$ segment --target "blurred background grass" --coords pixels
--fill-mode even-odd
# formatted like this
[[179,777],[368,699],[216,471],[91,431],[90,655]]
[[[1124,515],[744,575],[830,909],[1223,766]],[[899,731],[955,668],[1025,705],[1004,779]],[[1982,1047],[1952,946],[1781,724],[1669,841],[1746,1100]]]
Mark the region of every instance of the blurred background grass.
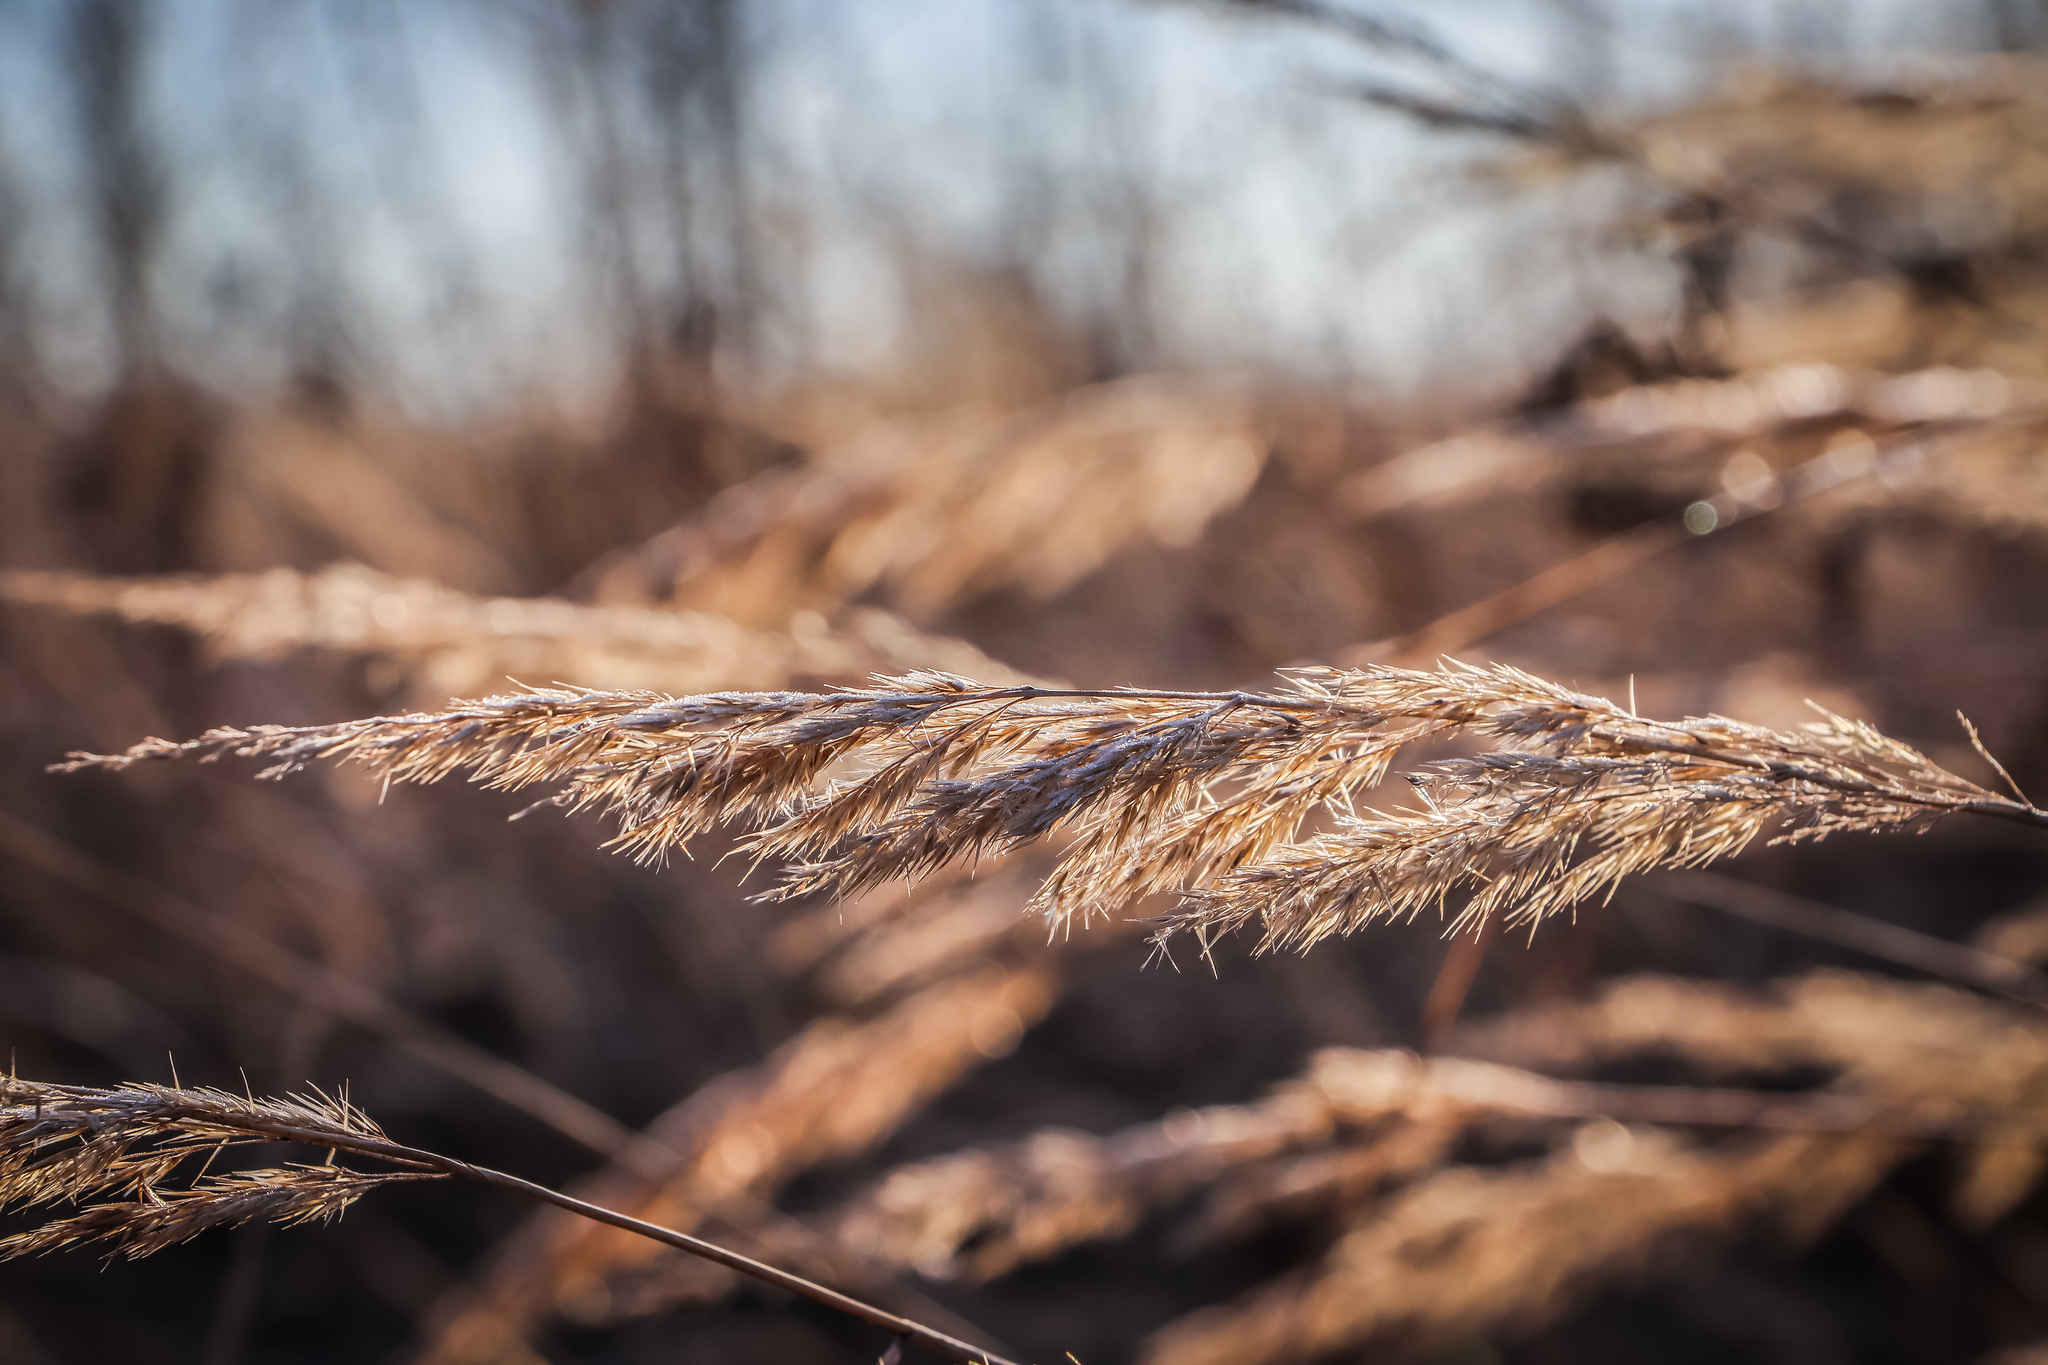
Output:
[[[1220,1173],[1134,1197],[1137,1209],[989,1277],[962,1269],[1000,1218],[934,1263],[834,1232],[891,1170],[1055,1128],[1100,1135],[1262,1095],[1321,1048],[1446,1046],[1457,1014],[1512,1022],[1644,972],[1757,986],[1832,966],[1910,978],[1913,972],[1640,890],[1462,962],[1428,922],[1277,959],[1226,948],[1217,972],[1149,970],[1137,935],[1108,928],[1048,946],[1021,914],[1031,866],[839,907],[756,907],[717,853],[654,871],[602,851],[603,829],[471,790],[377,790],[345,771],[260,787],[225,769],[48,777],[61,754],[229,723],[331,721],[529,681],[691,690],[855,682],[874,669],[1013,670],[1094,685],[1263,686],[1289,663],[1492,656],[1665,713],[1795,724],[1812,696],[1988,779],[1952,716],[1965,709],[2027,790],[2048,788],[2048,472],[2038,444],[2048,375],[2048,8],[2023,0],[1932,4],[1314,3],[463,0],[23,0],[0,11],[0,498],[0,1031],[22,1074],[90,1083],[132,1077],[275,1089],[342,1082],[399,1136],[538,1178],[653,1198],[595,1148],[649,1124],[678,1154],[664,1213],[907,1307],[960,1314],[1033,1359],[1123,1360],[1180,1318],[1298,1273],[1379,1208],[1372,1180],[1285,1197],[1282,1162],[1347,1150],[1328,1133],[1233,1158],[1262,1217],[1217,1223]],[[703,1273],[585,1245],[480,1191],[404,1189],[315,1232],[242,1231],[107,1271],[76,1255],[0,1269],[0,1355],[9,1360],[860,1360],[881,1349],[858,1329]],[[2048,1338],[2048,1211],[2022,1177],[2004,1202],[1956,1203],[1954,1152],[1903,1148],[1789,1242],[1737,1219],[1590,1265],[1530,1310],[1237,1348],[1240,1358],[1975,1360]],[[2022,958],[2044,951],[2048,848],[2022,834],[1961,829],[1754,854],[1742,878]],[[1521,1169],[1557,1135],[1476,1135],[1425,1168]],[[1675,1045],[1629,1078],[1698,1079],[1704,1064]],[[2006,1108],[2040,1104],[2031,1062],[2000,1083]],[[514,1062],[526,1079],[479,1090],[480,1055]]]

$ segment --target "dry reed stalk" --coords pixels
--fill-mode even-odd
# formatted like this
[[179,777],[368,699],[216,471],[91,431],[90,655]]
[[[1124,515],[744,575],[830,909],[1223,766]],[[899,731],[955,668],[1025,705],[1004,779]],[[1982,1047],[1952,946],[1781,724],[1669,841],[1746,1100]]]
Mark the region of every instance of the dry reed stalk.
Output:
[[[458,773],[499,788],[558,783],[550,804],[618,816],[617,845],[656,858],[712,827],[747,822],[752,855],[791,863],[771,897],[853,893],[1019,847],[1059,830],[1072,840],[1033,902],[1056,928],[1109,915],[1156,891],[1184,897],[1157,937],[1192,931],[1206,952],[1215,935],[1257,925],[1265,948],[1301,948],[1381,919],[1410,918],[1471,888],[1454,929],[1501,915],[1529,927],[1655,867],[1700,867],[1768,835],[1783,843],[1848,831],[1917,830],[1958,812],[2048,828],[2048,812],[1960,777],[1867,725],[1827,712],[1795,734],[1714,716],[1665,723],[1508,667],[1451,664],[1431,673],[1383,667],[1295,670],[1280,694],[991,687],[927,672],[841,693],[717,693],[685,698],[561,689],[495,697],[445,711],[303,727],[218,728],[186,743],[149,739],[118,755],[76,754],[61,770],[122,769],[145,759],[230,754],[269,758],[268,777],[320,758],[352,759],[387,781],[433,781]],[[1353,798],[1383,778],[1404,746],[1462,735],[1509,747],[1437,763],[1407,776],[1420,805],[1358,814]],[[1299,838],[1311,817],[1332,827]]]
[[1606,1119],[1624,1122],[1732,1128],[1871,1133],[1893,1136],[1971,1139],[1992,1132],[2037,1142],[2048,1135],[2048,1128],[2003,1086],[1993,1095],[1997,1108],[1961,1109],[1963,1087],[1934,1086],[1912,1104],[1882,1093],[1868,1096],[1845,1088],[1802,1094],[1715,1087],[1612,1084],[1560,1080],[1519,1068],[1458,1058],[1420,1059],[1398,1052],[1327,1049],[1313,1060],[1309,1081],[1325,1097],[1335,1120],[1359,1124],[1394,1117],[1420,1123],[1463,1124],[1491,1116],[1549,1119]]
[[[599,1203],[628,1207],[688,1231],[708,1209],[759,1241],[759,1224],[767,1222],[780,1260],[885,1297],[905,1297],[841,1248],[780,1219],[750,1191],[763,1178],[775,1184],[814,1162],[872,1143],[966,1067],[1034,1021],[1052,1001],[1048,979],[1037,973],[975,977],[965,991],[956,985],[905,1001],[906,1010],[850,1031],[842,1020],[821,1021],[771,1061],[745,1101],[730,1105],[708,1126],[698,1123],[705,1096],[695,1096],[645,1134],[633,1130],[540,1078],[439,1029],[366,988],[277,947],[253,932],[100,864],[19,822],[0,815],[0,848],[276,984],[310,998],[428,1063],[535,1117],[616,1162],[614,1179],[596,1181]],[[654,1209],[645,1192],[687,1176],[695,1186],[694,1202],[671,1189],[670,1208]],[[909,1304],[921,1319],[962,1332],[943,1309],[910,1296]],[[763,1167],[754,1181],[728,1179],[758,1156]],[[648,1245],[636,1237],[617,1234],[628,1258]],[[581,1300],[606,1293],[596,1281],[583,1281]],[[515,1359],[517,1334],[506,1329],[498,1337]],[[546,1305],[552,1293],[527,1286],[530,1301]],[[886,1058],[887,1071],[862,1070],[864,1062]],[[711,1089],[729,1099],[735,1077]],[[594,1225],[567,1218],[568,1227],[590,1233]],[[772,1156],[754,1150],[765,1142]]]
[[[506,491],[506,467],[498,461],[479,469],[476,446],[452,433],[392,422],[348,433],[275,404],[240,406],[220,441],[205,517],[216,520],[227,544],[256,552],[262,562],[284,562],[308,540],[324,555],[337,547],[348,557],[400,574],[481,591],[518,581],[517,567],[480,517],[463,526],[445,510],[459,505],[489,506]],[[312,534],[294,538],[293,526]]]
[[[1244,1305],[1188,1320],[1156,1341],[1153,1359],[1293,1359],[1386,1336],[1441,1335],[1479,1323],[1509,1330],[1551,1319],[1591,1286],[1641,1271],[1641,1253],[1676,1231],[1729,1233],[1764,1217],[1811,1237],[1907,1152],[1901,1140],[1937,1136],[1963,1141],[1969,1158],[1956,1196],[1960,1213],[1980,1225],[2010,1208],[2038,1179],[2046,1115],[2038,1108],[2048,1047],[2012,1010],[1951,991],[1824,973],[1772,993],[1657,979],[1626,983],[1592,1006],[1551,1006],[1463,1030],[1468,1045],[1490,1038],[1558,1065],[1670,1048],[1713,1069],[1772,1071],[1818,1061],[1842,1070],[1841,1087],[1808,1096],[1721,1089],[1601,1085],[1561,1081],[1514,1067],[1338,1049],[1320,1054],[1306,1077],[1261,1106],[1228,1107],[1098,1138],[1056,1132],[900,1169],[834,1220],[866,1251],[938,1274],[983,1279],[1090,1239],[1118,1236],[1204,1179],[1228,1176],[1206,1221],[1211,1237],[1272,1216],[1274,1204],[1311,1198],[1322,1209],[1350,1207],[1385,1183],[1437,1167],[1460,1127],[1498,1117],[1596,1121],[1552,1162],[1503,1173],[1449,1170],[1374,1216],[1315,1272],[1276,1284]],[[1845,1131],[1845,1138],[1792,1137],[1717,1153],[1690,1151],[1639,1126],[1652,1123]],[[1350,1132],[1347,1145],[1294,1157],[1289,1150]],[[1420,1248],[1456,1246],[1446,1266]]]
[[[1652,977],[1623,983],[1594,1004],[1546,1006],[1463,1028],[1459,1039],[1468,1049],[1570,1068],[1642,1054],[1678,1055],[1712,1072],[1770,1072],[1819,1063],[1839,1073],[1834,1086],[1802,1094],[1711,1087],[1618,1085],[1562,1080],[1518,1067],[1458,1058],[1422,1059],[1406,1053],[1329,1049],[1269,1100],[1182,1115],[1098,1138],[1052,1129],[1016,1143],[934,1159],[894,1171],[832,1218],[844,1238],[873,1257],[944,1278],[989,1279],[1088,1241],[1119,1237],[1205,1183],[1214,1193],[1181,1242],[1239,1236],[1269,1218],[1353,1210],[1389,1182],[1410,1180],[1441,1166],[1462,1129],[1498,1121],[1597,1122],[1573,1148],[1600,1174],[1605,1146],[1629,1145],[1651,1125],[1843,1133],[1856,1140],[1837,1148],[1846,1199],[1924,1138],[1957,1142],[1964,1158],[1955,1198],[1960,1217],[1984,1227],[2013,1207],[2041,1177],[2048,1118],[2038,1099],[2048,1081],[2048,1044],[2010,1008],[1951,991],[1824,972],[1769,992]],[[1813,1233],[1832,1218],[1841,1200],[1806,1201],[1795,1183],[1754,1185],[1738,1166],[1722,1168],[1744,1216],[1770,1214]],[[1653,1228],[1699,1225],[1682,1189],[1658,1188],[1650,1202]],[[1628,1268],[1628,1257],[1575,1261],[1579,1250],[1565,1249],[1565,1263],[1589,1283]],[[1396,1306],[1430,1302],[1422,1291],[1395,1295]],[[1358,1329],[1368,1336],[1400,1327],[1378,1319]],[[1293,1359],[1292,1346],[1255,1358]],[[1769,1168],[1767,1144],[1750,1150]],[[1455,1179],[1497,1180],[1470,1170]],[[1466,1265],[1492,1281],[1496,1269]],[[1713,1205],[1711,1223],[1733,1206]]]
[[396,578],[359,565],[341,563],[311,575],[280,568],[262,574],[122,578],[49,571],[0,571],[0,600],[175,627],[199,634],[214,657],[266,660],[309,648],[382,656],[405,663],[436,695],[490,685],[507,676],[579,677],[614,687],[657,687],[687,691],[721,687],[773,688],[797,679],[861,678],[877,671],[935,668],[1028,682],[963,641],[928,635],[886,611],[858,607],[831,624],[816,613],[798,613],[786,631],[759,631],[708,613],[618,606],[588,606],[557,599],[480,598],[422,579]]
[[206,1230],[260,1218],[289,1224],[333,1217],[362,1195],[388,1182],[439,1177],[439,1172],[407,1171],[367,1174],[333,1166],[303,1166],[213,1174],[204,1169],[182,1188],[165,1187],[181,1165],[231,1146],[284,1136],[352,1150],[363,1143],[391,1146],[376,1124],[346,1102],[317,1094],[259,1101],[212,1090],[189,1090],[138,1083],[108,1090],[27,1082],[0,1078],[0,1206],[83,1202],[111,1194],[131,1194],[130,1201],[101,1202],[0,1242],[0,1256],[15,1257],[100,1240],[131,1259],[148,1255]]
[[[651,1221],[690,1230],[711,1214],[745,1226],[759,1223],[758,1203],[806,1168],[868,1150],[962,1074],[1008,1048],[1052,1006],[1058,991],[1042,966],[1012,971],[980,971],[928,986],[866,1023],[830,1017],[812,1024],[759,1066],[717,1080],[652,1123],[649,1135],[682,1155],[664,1179],[651,1183],[628,1168],[616,1168],[587,1181],[582,1193]],[[506,1240],[478,1281],[452,1297],[439,1311],[418,1365],[473,1365],[520,1360],[531,1332],[555,1315],[586,1323],[617,1321],[660,1311],[705,1289],[700,1277],[641,1240],[544,1212]]]
[[[97,1240],[132,1258],[144,1256],[214,1227],[260,1219],[288,1224],[331,1218],[369,1191],[399,1181],[457,1177],[518,1191],[580,1216],[657,1241],[845,1312],[955,1361],[988,1363],[996,1358],[964,1341],[685,1234],[620,1214],[507,1174],[392,1142],[374,1122],[347,1102],[318,1094],[259,1100],[220,1091],[134,1083],[111,1089],[55,1085],[0,1078],[0,1205],[95,1201],[76,1213],[0,1241],[0,1256],[19,1256]],[[212,1161],[227,1147],[286,1140],[328,1149],[329,1163],[211,1174]],[[336,1164],[332,1158],[341,1153],[369,1158],[398,1169],[365,1174]],[[206,1163],[181,1187],[165,1187],[179,1168],[197,1157]],[[130,1194],[133,1199],[104,1200],[107,1194]]]
[[1549,1004],[1458,1027],[1447,1044],[1462,1056],[1564,1071],[1584,1070],[1604,1060],[1669,1050],[1712,1072],[1767,1071],[1818,1063],[1839,1069],[1845,1083],[1893,1102],[1943,1101],[1987,1110],[2011,1105],[2018,1081],[2033,1075],[2048,1080],[2048,1043],[2031,1011],[1946,986],[1894,981],[1838,970],[1823,970],[1761,990],[1657,976],[1626,978],[1612,983],[1590,1002]]

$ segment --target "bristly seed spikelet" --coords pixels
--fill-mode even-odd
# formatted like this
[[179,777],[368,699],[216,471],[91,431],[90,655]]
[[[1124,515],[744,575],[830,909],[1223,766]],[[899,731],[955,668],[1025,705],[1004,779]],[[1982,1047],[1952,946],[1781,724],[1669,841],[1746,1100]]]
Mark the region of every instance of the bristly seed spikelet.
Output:
[[[379,1127],[345,1101],[318,1095],[256,1100],[221,1091],[135,1084],[109,1089],[41,1084],[0,1078],[0,1205],[83,1204],[78,1212],[0,1241],[0,1259],[100,1241],[131,1258],[148,1255],[208,1229],[260,1219],[290,1224],[333,1217],[365,1193],[393,1182],[439,1177],[441,1173],[421,1171],[358,1172],[334,1164],[306,1164],[214,1174],[211,1165],[224,1147],[280,1139],[333,1146],[388,1143]],[[195,1158],[205,1164],[181,1186],[169,1184],[179,1168]]]
[[[267,757],[271,777],[323,757],[359,761],[387,781],[431,782],[456,773],[501,789],[558,783],[552,804],[617,817],[619,846],[653,859],[718,826],[747,827],[744,850],[786,868],[770,896],[847,895],[960,860],[999,855],[1058,831],[1068,844],[1033,903],[1056,928],[1115,914],[1155,892],[1180,896],[1159,937],[1190,931],[1206,946],[1216,934],[1256,926],[1263,947],[1302,947],[1381,919],[1410,917],[1468,891],[1458,923],[1504,914],[1524,925],[1606,894],[1628,875],[1661,867],[1695,867],[1738,852],[1762,836],[1794,841],[1840,831],[1918,829],[1947,814],[1970,813],[2048,827],[2048,811],[1980,787],[1860,722],[1829,714],[1795,734],[1714,716],[1663,723],[1510,667],[1448,664],[1436,671],[1300,669],[1275,693],[986,687],[946,673],[916,673],[841,693],[720,693],[680,698],[559,688],[461,703],[447,711],[299,728],[217,729],[183,745],[150,739],[117,756],[74,754],[65,771],[183,755]],[[1407,774],[1419,804],[1360,812],[1355,798],[1384,779],[1401,750],[1457,734],[1495,747]]]

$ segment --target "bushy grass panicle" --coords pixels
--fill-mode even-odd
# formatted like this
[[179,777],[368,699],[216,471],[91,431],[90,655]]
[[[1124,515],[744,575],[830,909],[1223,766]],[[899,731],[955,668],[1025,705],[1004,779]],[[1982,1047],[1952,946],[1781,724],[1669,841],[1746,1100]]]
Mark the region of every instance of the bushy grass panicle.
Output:
[[[656,859],[723,825],[747,830],[741,848],[784,869],[765,897],[846,896],[962,861],[999,856],[1058,832],[1065,851],[1031,902],[1057,930],[1118,913],[1156,892],[1180,897],[1156,937],[1193,934],[1205,953],[1218,934],[1256,929],[1262,949],[1303,949],[1326,937],[1466,898],[1453,926],[1500,916],[1529,927],[1654,868],[1699,867],[1752,845],[1849,831],[1916,830],[1958,812],[2048,826],[2048,811],[1973,783],[1865,724],[1826,712],[1799,731],[1777,731],[1718,716],[1660,722],[1509,666],[1449,663],[1428,672],[1383,666],[1293,669],[1273,693],[985,686],[949,673],[919,672],[837,692],[730,692],[680,697],[559,687],[460,703],[442,711],[307,727],[220,728],[181,744],[151,739],[117,755],[73,754],[66,772],[182,756],[268,758],[272,777],[325,757],[359,762],[387,781],[433,782],[457,773],[499,789],[555,784],[545,803],[617,818],[617,846]],[[1406,772],[1410,804],[1360,809],[1358,795],[1382,783],[1404,749],[1453,735],[1491,747]]]

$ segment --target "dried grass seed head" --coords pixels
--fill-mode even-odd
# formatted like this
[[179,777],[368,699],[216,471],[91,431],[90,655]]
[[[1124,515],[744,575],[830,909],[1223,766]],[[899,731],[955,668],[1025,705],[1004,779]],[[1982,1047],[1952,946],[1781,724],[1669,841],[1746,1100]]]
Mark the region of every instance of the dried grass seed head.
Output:
[[[264,1219],[290,1224],[332,1217],[362,1195],[392,1181],[439,1178],[439,1173],[416,1171],[362,1173],[327,1163],[209,1174],[210,1163],[225,1147],[281,1139],[324,1145],[388,1144],[380,1128],[345,1099],[319,1094],[262,1100],[221,1091],[133,1083],[110,1089],[54,1085],[0,1078],[0,1205],[87,1204],[78,1212],[0,1241],[0,1259],[101,1241],[131,1258],[144,1256],[214,1227]],[[206,1162],[198,1176],[180,1188],[165,1187],[180,1166],[195,1158]],[[86,1204],[113,1192],[133,1197]]]
[[[67,770],[185,754],[267,756],[276,775],[316,758],[350,758],[390,781],[434,781],[457,772],[501,789],[555,782],[554,804],[617,817],[619,846],[655,858],[718,825],[753,826],[747,851],[789,864],[773,896],[855,893],[956,862],[1004,853],[1060,830],[1070,842],[1033,903],[1057,927],[1116,913],[1155,891],[1181,894],[1183,906],[1163,921],[1161,940],[1188,930],[1206,947],[1217,934],[1256,926],[1263,946],[1299,948],[1381,919],[1411,917],[1469,891],[1459,924],[1504,914],[1525,925],[1611,892],[1624,878],[1656,867],[1695,867],[1738,852],[1759,838],[1814,839],[1836,831],[1911,830],[1958,811],[2048,825],[2048,813],[1980,787],[1864,724],[1830,714],[1796,734],[1713,716],[1663,723],[1510,667],[1449,664],[1430,672],[1385,667],[1295,670],[1279,693],[986,687],[950,674],[921,672],[838,693],[718,693],[681,698],[560,688],[470,702],[447,711],[295,729],[216,730],[183,745],[150,740],[118,756],[75,755]],[[1460,732],[1497,748],[1429,766],[1410,776],[1419,805],[1358,812],[1355,796],[1383,779],[1403,748]],[[1311,816],[1331,826],[1301,839]]]

